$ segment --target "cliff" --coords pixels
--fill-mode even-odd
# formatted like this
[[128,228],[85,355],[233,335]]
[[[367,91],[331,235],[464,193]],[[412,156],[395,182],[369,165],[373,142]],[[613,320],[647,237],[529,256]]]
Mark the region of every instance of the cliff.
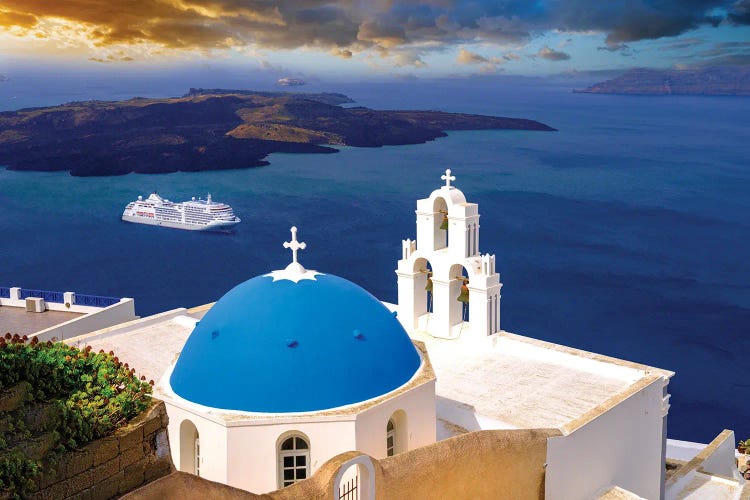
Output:
[[266,165],[265,157],[273,152],[332,153],[337,151],[331,145],[366,147],[423,143],[445,135],[445,130],[489,129],[555,130],[547,125],[532,120],[428,111],[380,111],[359,107],[346,108],[339,105],[353,101],[341,94],[310,94],[209,89],[191,89],[190,93],[180,98],[151,99],[139,98],[115,102],[87,101],[46,108],[36,108],[0,113],[0,164],[15,170],[67,170],[78,176],[126,174],[130,172],[155,173],[241,168]]
[[666,95],[719,95],[750,96],[750,66],[726,66],[708,68],[680,70],[632,69],[622,75],[610,80],[595,84],[583,90],[574,90],[574,92],[585,93],[619,94]]

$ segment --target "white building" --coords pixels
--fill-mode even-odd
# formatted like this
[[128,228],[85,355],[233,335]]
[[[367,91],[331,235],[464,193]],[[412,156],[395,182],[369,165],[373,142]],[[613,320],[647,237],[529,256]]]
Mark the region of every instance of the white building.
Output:
[[[455,178],[448,169],[443,177],[445,185],[431,194],[428,199],[417,200],[417,241],[409,239],[402,241],[402,258],[398,263],[398,311],[400,320],[410,330],[423,330],[436,337],[455,338],[465,334],[478,337],[490,335],[500,330],[500,281],[495,269],[495,256],[479,253],[479,216],[477,204],[467,202],[462,192],[450,184]],[[464,302],[458,300],[462,292]]]
[[[479,253],[479,208],[450,183],[456,179],[446,170],[445,185],[417,203],[417,241],[404,240],[397,269],[399,305],[381,303],[362,288],[342,278],[307,270],[297,260],[297,251],[305,248],[292,227],[292,262],[287,268],[242,282],[215,303],[192,309],[179,309],[73,339],[69,342],[114,351],[147,377],[158,380],[156,395],[167,403],[171,449],[177,469],[258,493],[272,491],[314,474],[327,460],[352,449],[380,460],[455,436],[482,430],[540,430],[547,437],[543,488],[546,499],[620,498],[687,498],[682,493],[700,491],[703,475],[730,474],[732,434],[690,458],[692,467],[666,478],[668,387],[672,372],[516,335],[500,329],[500,282],[493,255]],[[735,492],[743,489],[739,478],[709,480],[712,489],[731,481]],[[374,490],[363,489],[361,498],[372,498]]]

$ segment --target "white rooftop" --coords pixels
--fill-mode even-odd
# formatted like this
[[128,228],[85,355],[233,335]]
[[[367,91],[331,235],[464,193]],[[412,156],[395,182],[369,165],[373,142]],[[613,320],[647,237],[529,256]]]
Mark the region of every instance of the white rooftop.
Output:
[[676,494],[673,498],[681,500],[740,500],[744,487],[744,483],[734,479],[698,472],[696,472],[687,486],[681,491]]
[[644,384],[662,377],[671,377],[671,372],[536,340],[504,332],[480,339],[440,339],[418,330],[411,337],[424,342],[437,378],[437,411],[439,422],[439,439],[463,432],[486,429],[556,428],[567,434]]
[[104,350],[105,352],[114,351],[120,360],[128,363],[130,367],[135,368],[138,375],[145,375],[147,379],[158,381],[168,368],[177,358],[196,323],[205,314],[206,306],[189,310],[182,308],[152,316],[70,339],[66,342],[81,348],[89,346],[95,351]]
[[[448,340],[435,338],[424,332],[414,332],[411,338],[424,342],[436,377],[438,438],[442,439],[462,433],[483,429],[556,428],[566,434],[594,417],[622,398],[657,378],[673,376],[670,372],[503,332],[485,338]],[[71,339],[69,343],[83,347],[89,345],[95,350],[114,351],[118,357],[148,379],[159,381],[176,359],[196,323],[213,304],[191,309],[178,309]]]

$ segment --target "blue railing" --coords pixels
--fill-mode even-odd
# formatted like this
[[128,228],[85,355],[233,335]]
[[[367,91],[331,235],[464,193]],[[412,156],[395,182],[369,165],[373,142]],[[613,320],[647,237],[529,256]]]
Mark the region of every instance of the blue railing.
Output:
[[[120,298],[81,294],[75,293],[75,305],[88,306],[104,308],[120,302]],[[26,289],[20,288],[20,299],[25,299],[29,297],[43,298],[47,303],[64,303],[65,301],[63,292],[48,291],[44,290]],[[10,287],[0,287],[0,298],[10,298]]]
[[75,293],[75,304],[77,305],[99,307],[107,307],[120,302],[120,298],[108,297],[92,295],[85,295]]
[[47,291],[43,290],[23,289],[23,287],[20,291],[20,298],[25,299],[29,297],[33,297],[42,298],[47,302],[52,303],[64,303],[64,293],[62,292]]

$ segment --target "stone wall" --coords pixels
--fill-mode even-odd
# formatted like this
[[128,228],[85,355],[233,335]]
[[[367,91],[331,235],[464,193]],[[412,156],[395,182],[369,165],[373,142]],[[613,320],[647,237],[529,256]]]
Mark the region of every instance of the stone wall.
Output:
[[83,500],[96,500],[116,497],[172,472],[174,468],[171,461],[167,431],[168,419],[164,403],[156,400],[154,405],[112,435],[92,442],[77,450],[65,453],[55,465],[47,465],[42,475],[34,480],[39,490],[29,495],[31,499],[46,500],[56,500],[64,498],[73,498]]

